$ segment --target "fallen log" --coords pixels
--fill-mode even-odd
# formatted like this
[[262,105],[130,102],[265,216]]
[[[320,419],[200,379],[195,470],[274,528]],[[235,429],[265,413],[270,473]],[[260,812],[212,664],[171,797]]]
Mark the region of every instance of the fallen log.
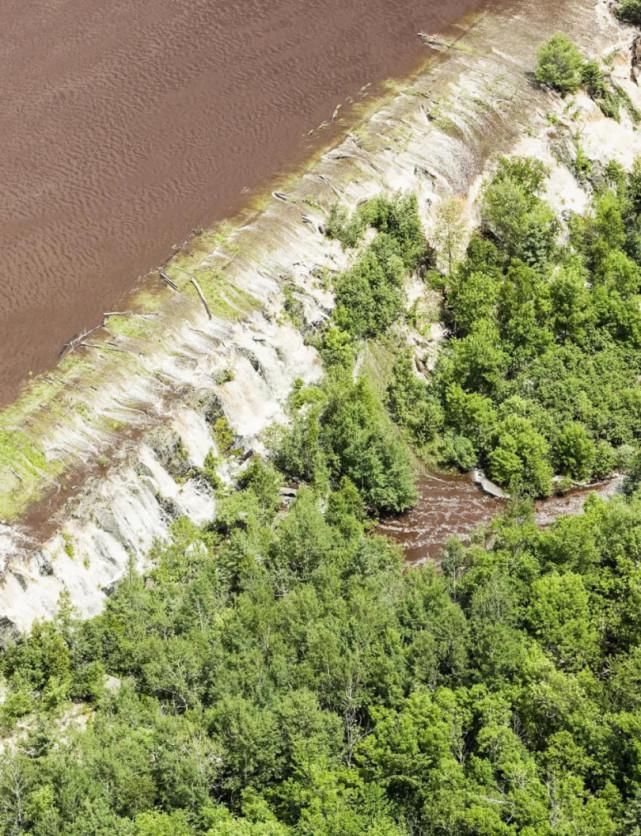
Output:
[[472,471],[471,477],[473,482],[485,493],[497,499],[509,499],[509,495],[505,492],[497,485],[487,478],[482,470],[477,468]]
[[437,36],[433,36],[423,32],[419,32],[418,35],[423,44],[439,51],[447,51],[452,45]]
[[159,273],[160,278],[170,287],[176,292],[179,292],[179,288],[171,278],[162,270],[160,270]]
[[126,349],[108,342],[100,343],[93,343],[84,341],[80,343],[80,346],[100,350],[110,350],[127,354],[132,353]]
[[191,276],[190,280],[196,290],[199,297],[203,305],[209,319],[210,321],[213,318],[209,307],[207,301],[199,284],[195,277]]
[[61,359],[76,348],[82,344],[84,340],[100,327],[102,327],[102,325],[93,328],[84,330],[75,335],[73,338],[63,345],[58,358]]

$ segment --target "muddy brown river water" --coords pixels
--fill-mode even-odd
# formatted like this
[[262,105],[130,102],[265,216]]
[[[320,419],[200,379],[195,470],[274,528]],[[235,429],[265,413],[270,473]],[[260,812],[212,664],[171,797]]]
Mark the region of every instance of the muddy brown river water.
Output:
[[[402,547],[408,564],[419,565],[429,560],[438,561],[447,540],[453,536],[464,540],[478,527],[489,522],[506,508],[506,503],[483,492],[475,485],[469,475],[447,474],[425,474],[418,479],[419,500],[415,508],[404,514],[386,520],[377,526],[377,531],[389,537]],[[561,516],[580,514],[588,497],[594,494],[607,498],[617,494],[623,483],[623,477],[615,476],[607,481],[588,488],[577,488],[564,495],[554,496],[535,502],[535,519],[539,526],[544,527],[551,524]]]
[[427,54],[416,33],[443,30],[465,14],[484,5],[484,0],[321,0],[305,3],[294,0],[54,0],[0,0],[0,184],[0,405],[13,399],[26,375],[53,366],[64,343],[81,330],[96,324],[104,310],[113,309],[139,276],[164,260],[192,231],[231,214],[274,175],[304,159],[312,147],[331,141],[335,108],[346,114],[351,102],[372,93],[383,79],[407,75]]

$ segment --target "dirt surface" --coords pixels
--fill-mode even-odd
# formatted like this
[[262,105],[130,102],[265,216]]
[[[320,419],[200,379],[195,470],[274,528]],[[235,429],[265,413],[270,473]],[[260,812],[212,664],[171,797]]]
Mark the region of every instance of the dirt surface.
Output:
[[0,41],[0,283],[0,405],[10,401],[27,375],[53,366],[65,341],[97,323],[103,311],[113,309],[139,276],[163,261],[192,231],[233,213],[270,177],[301,160],[317,145],[330,140],[335,107],[346,114],[351,101],[372,93],[381,80],[409,73],[427,54],[416,33],[442,30],[485,0],[369,0],[317,0],[313,2],[241,0],[228,4],[217,0],[57,0],[0,0],[3,31]]

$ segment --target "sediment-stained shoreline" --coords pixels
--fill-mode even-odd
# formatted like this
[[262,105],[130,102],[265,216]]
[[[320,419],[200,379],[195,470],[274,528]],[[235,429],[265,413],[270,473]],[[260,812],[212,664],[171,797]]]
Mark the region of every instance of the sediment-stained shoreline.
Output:
[[0,336],[0,405],[8,404],[29,372],[37,373],[54,366],[61,347],[77,332],[96,326],[105,310],[117,310],[138,276],[165,259],[196,227],[205,227],[236,212],[260,192],[270,177],[338,136],[351,103],[373,94],[381,80],[405,77],[427,54],[416,33],[442,29],[490,0],[406,0],[402,3],[322,0],[307,5],[286,0],[271,2],[203,0],[148,0],[144,3],[67,0],[62,2],[2,3],[3,38],[0,44],[0,179],[4,189],[0,212]]
[[[477,18],[454,47],[444,52],[304,174],[284,184],[246,224],[205,235],[165,268],[176,290],[154,276],[132,302],[132,314],[109,317],[102,332],[95,332],[0,418],[0,520],[0,550],[5,562],[0,597],[0,615],[21,628],[54,611],[62,589],[86,616],[100,608],[106,592],[126,570],[131,558],[143,566],[153,541],[166,536],[174,513],[184,513],[199,521],[214,513],[215,495],[196,479],[178,479],[175,456],[178,445],[197,468],[214,445],[208,423],[214,414],[225,414],[242,449],[261,450],[263,429],[283,416],[283,406],[294,379],[315,380],[321,373],[319,359],[284,313],[284,290],[301,300],[307,329],[322,320],[332,303],[322,272],[343,269],[347,257],[336,242],[329,242],[320,232],[330,207],[338,199],[349,207],[378,192],[415,191],[428,229],[438,197],[454,193],[468,197],[471,218],[474,195],[486,167],[497,154],[513,149],[522,138],[545,130],[545,113],[559,104],[528,81],[537,44],[559,28],[568,32],[590,53],[629,42],[631,36],[585,0],[576,0],[553,11],[518,1],[509,10]],[[196,276],[213,314],[210,320],[190,280]],[[34,523],[48,519],[47,529]]]

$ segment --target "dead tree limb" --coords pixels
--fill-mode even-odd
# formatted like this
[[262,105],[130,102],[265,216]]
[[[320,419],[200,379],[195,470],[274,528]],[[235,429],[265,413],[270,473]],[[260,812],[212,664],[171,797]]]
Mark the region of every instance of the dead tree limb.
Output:
[[104,325],[104,320],[110,317],[125,317],[134,316],[145,319],[153,319],[158,316],[158,312],[141,312],[131,310],[127,311],[111,311],[103,314],[103,323]]
[[213,318],[212,314],[206,299],[199,283],[193,274],[186,270],[182,268],[176,268],[178,269],[187,276],[189,277],[191,283],[194,287],[201,301],[209,319],[212,320]]
[[107,342],[103,343],[95,343],[84,341],[80,343],[80,346],[100,350],[110,350],[115,351],[121,353],[130,354],[131,352],[126,349]]
[[63,345],[58,358],[61,359],[83,343],[83,341],[101,326],[97,326],[91,329],[87,329],[77,334],[70,340]]
[[179,288],[171,278],[167,275],[165,271],[161,270],[160,269],[159,274],[161,279],[176,292],[179,292]]
[[210,321],[213,318],[209,307],[207,301],[199,284],[195,277],[191,276],[190,280],[196,290]]

